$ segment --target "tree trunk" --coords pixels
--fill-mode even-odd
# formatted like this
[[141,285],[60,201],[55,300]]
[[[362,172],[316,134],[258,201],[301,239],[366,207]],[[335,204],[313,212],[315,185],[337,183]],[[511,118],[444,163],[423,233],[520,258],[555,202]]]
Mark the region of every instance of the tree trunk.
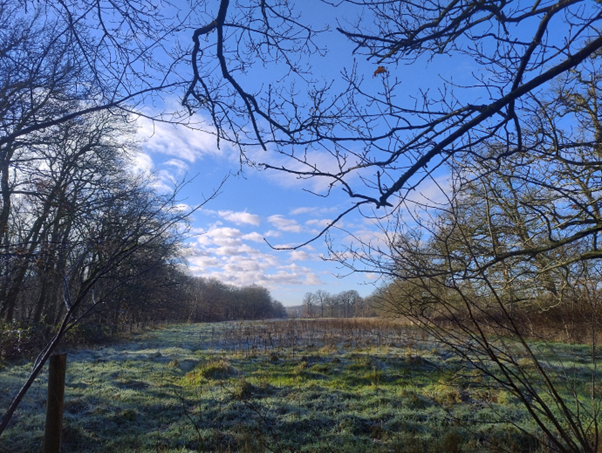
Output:
[[58,354],[50,357],[49,364],[49,374],[45,432],[43,446],[43,453],[60,453],[61,449],[62,435],[63,404],[64,400],[65,375],[66,369],[66,354]]

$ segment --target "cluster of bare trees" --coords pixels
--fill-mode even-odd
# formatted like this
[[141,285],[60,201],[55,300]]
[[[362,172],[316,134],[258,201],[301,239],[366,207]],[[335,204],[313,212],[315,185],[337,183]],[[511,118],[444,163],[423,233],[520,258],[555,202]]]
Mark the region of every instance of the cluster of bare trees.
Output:
[[[165,72],[151,74],[150,68],[162,69],[155,56],[166,48],[157,41],[157,28],[180,22],[157,16],[145,2],[123,2],[112,7],[92,2],[22,2],[2,0],[0,6],[0,156],[0,322],[23,321],[56,325],[68,314],[76,318],[91,305],[110,305],[113,313],[109,318],[138,316],[126,306],[145,299],[144,291],[132,298],[116,288],[133,284],[137,277],[152,271],[157,285],[170,280],[168,268],[177,259],[180,222],[185,217],[176,207],[175,196],[158,196],[152,188],[152,182],[126,172],[134,147],[136,104],[174,84]],[[168,37],[165,28],[160,36]]]
[[[600,91],[602,7],[599,2],[585,0],[507,1],[444,1],[406,2],[342,0],[333,7],[357,10],[358,19],[336,29],[355,45],[353,53],[374,62],[373,71],[361,73],[361,64],[342,69],[337,82],[319,83],[318,70],[301,72],[292,56],[311,52],[317,35],[297,17],[288,2],[259,2],[243,8],[222,0],[212,22],[194,32],[193,77],[186,101],[196,100],[198,109],[208,108],[220,138],[237,142],[243,150],[253,146],[274,149],[289,160],[262,162],[265,168],[305,178],[324,178],[331,181],[325,195],[339,188],[349,195],[351,204],[340,216],[356,208],[383,226],[382,236],[371,241],[359,236],[349,249],[333,250],[335,258],[353,270],[382,273],[395,282],[381,295],[389,312],[411,318],[454,351],[469,364],[521,400],[537,428],[515,423],[553,451],[590,452],[599,450],[600,402],[597,368],[599,343],[600,255],[599,249],[601,160]],[[578,398],[579,380],[570,378],[561,364],[542,363],[544,343],[532,343],[532,338],[583,341],[591,346],[591,399]],[[276,57],[285,63],[289,83],[254,85],[245,76],[254,59],[268,66]],[[405,64],[419,65],[444,64],[438,86],[422,86],[410,93],[403,84],[413,73]],[[316,316],[334,312],[327,298],[309,296],[309,306]],[[450,65],[467,69],[454,73]],[[220,70],[210,70],[213,60]]]
[[[101,3],[95,8],[85,2],[23,2],[4,0],[0,2],[0,185],[0,321],[8,323],[2,331],[18,329],[19,324],[41,323],[50,327],[28,378],[0,421],[0,433],[4,430],[23,396],[67,331],[92,314],[98,322],[111,327],[157,315],[161,308],[169,309],[164,288],[172,284],[179,256],[179,243],[186,214],[177,207],[175,195],[161,196],[152,188],[152,182],[129,172],[134,130],[132,111],[145,94],[154,94],[171,83],[162,75],[153,81],[150,76],[143,81],[139,76],[148,70],[157,47],[144,40],[145,35],[157,43],[152,28],[158,21],[143,21],[149,11],[136,2],[122,2],[123,8],[109,11]],[[98,19],[92,23],[90,13]]]
[[[82,299],[82,307],[101,302],[112,310],[106,321],[116,323],[119,318],[135,318],[133,307],[148,296],[161,281],[169,280],[169,262],[178,259],[178,225],[183,216],[177,211],[173,196],[158,196],[148,181],[129,172],[128,156],[132,145],[129,139],[127,119],[108,112],[97,112],[23,137],[3,150],[2,209],[0,217],[1,242],[0,315],[4,322],[29,322],[53,325],[58,323],[76,300]],[[140,278],[154,272],[153,284],[139,286],[134,297],[123,293]]]
[[[375,65],[369,73],[362,64],[349,64],[332,83],[319,83],[319,68],[300,73],[292,53],[303,56],[320,37],[294,15],[289,2],[261,2],[242,9],[222,0],[214,22],[196,30],[191,93],[212,113],[218,135],[246,146],[270,147],[288,159],[263,163],[265,168],[305,178],[319,178],[331,181],[324,195],[341,188],[352,202],[331,225],[356,208],[383,227],[381,236],[372,240],[360,235],[351,247],[341,250],[333,247],[333,257],[352,270],[381,273],[395,281],[383,296],[390,313],[411,317],[475,368],[521,399],[537,427],[529,432],[553,451],[597,451],[599,447],[600,401],[595,372],[591,374],[591,400],[561,395],[577,395],[578,380],[568,378],[563,368],[541,363],[542,352],[533,349],[532,337],[587,342],[591,347],[591,366],[595,371],[599,344],[600,256],[598,238],[602,225],[600,214],[600,160],[599,87],[602,16],[601,3],[587,0],[507,1],[444,1],[406,2],[342,0],[333,7],[357,11],[358,20],[337,21],[337,31],[354,44],[353,55],[365,57]],[[244,77],[254,58],[268,66],[272,57],[285,61],[290,82],[255,86]],[[441,72],[439,80],[408,91],[405,82],[428,63]],[[315,303],[317,316],[331,309],[321,298]],[[219,72],[207,70],[210,58],[218,62]],[[235,54],[246,56],[239,67]]]
[[356,290],[349,290],[336,294],[332,294],[323,290],[318,290],[315,292],[308,292],[304,295],[301,316],[312,318],[342,318],[361,317],[376,316],[376,311],[371,306],[369,300],[362,298]]
[[562,361],[549,362],[554,340],[588,344],[591,349],[591,366],[596,369],[602,332],[601,252],[598,243],[602,222],[600,215],[602,203],[602,144],[600,55],[594,55],[578,67],[558,77],[550,89],[524,97],[520,128],[510,133],[496,134],[451,157],[447,166],[451,177],[438,198],[406,205],[395,227],[386,231],[390,248],[373,259],[365,254],[360,259],[392,277],[393,281],[379,295],[383,310],[410,318],[452,349],[469,364],[518,397],[525,405],[548,447],[554,451],[596,451],[599,447],[599,414],[602,406],[598,386],[599,374],[592,372],[588,383],[590,398],[585,400],[577,396],[583,381],[568,375]]
[[206,279],[202,277],[189,277],[184,289],[188,295],[189,310],[186,319],[195,322],[209,322],[235,320],[246,320],[280,318],[286,317],[286,312],[281,302],[274,300],[268,289],[255,285],[243,287],[232,286],[215,279]]

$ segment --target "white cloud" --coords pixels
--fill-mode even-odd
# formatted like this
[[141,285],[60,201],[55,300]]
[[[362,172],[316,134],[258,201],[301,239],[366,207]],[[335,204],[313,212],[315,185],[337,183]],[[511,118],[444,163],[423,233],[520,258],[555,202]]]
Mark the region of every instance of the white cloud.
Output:
[[315,286],[322,285],[325,283],[320,279],[320,277],[314,273],[310,273],[306,275],[305,285],[311,286]]
[[197,227],[193,226],[192,228],[191,226],[190,233],[191,233],[196,235],[205,233],[206,231],[207,230],[201,227]]
[[201,272],[206,269],[219,267],[221,265],[221,261],[217,258],[209,255],[205,256],[200,255],[198,256],[194,256],[187,258],[190,265],[190,270],[194,273]]
[[233,246],[224,246],[212,249],[217,255],[234,256],[249,254],[255,254],[256,251],[257,250],[245,244]]
[[[319,227],[322,229],[332,224],[332,220],[330,219],[312,219],[305,222],[306,225]],[[344,222],[342,220],[338,220],[340,221],[336,223],[336,226],[340,228],[344,226]]]
[[369,244],[374,247],[381,247],[386,250],[390,242],[389,232],[375,229],[360,229],[352,232],[352,236],[347,236],[341,239],[340,243],[354,243]]
[[138,124],[138,135],[143,143],[143,148],[145,152],[172,156],[179,160],[192,163],[206,155],[219,156],[226,154],[224,149],[229,145],[223,146],[221,150],[217,148],[215,137],[210,134],[185,126],[159,122],[154,122],[147,118],[139,117],[137,122]]
[[249,245],[246,241],[263,243],[263,236],[257,232],[243,234],[239,229],[214,225],[194,242],[188,254],[190,269],[194,274],[209,278],[213,277],[230,284],[238,286],[244,286],[255,284],[274,290],[288,285],[313,286],[321,283],[320,277],[310,268],[299,266],[295,263],[284,265],[280,262],[292,256],[295,261],[308,260],[312,258],[305,250],[290,254],[273,254],[272,250],[266,253]]
[[244,286],[255,284],[263,286],[273,290],[283,285],[318,285],[322,283],[319,276],[314,273],[311,269],[294,265],[286,266],[278,266],[278,262],[272,256],[259,253],[254,256],[241,256],[222,258],[222,260],[206,261],[207,265],[219,263],[219,266],[213,266],[213,269],[203,269],[202,264],[206,263],[200,258],[191,259],[191,268],[195,274],[207,277],[214,277],[230,284]]
[[311,259],[311,256],[306,252],[302,250],[294,250],[290,252],[290,260],[293,261],[306,261]]
[[227,210],[222,211],[218,211],[218,215],[230,222],[234,223],[238,225],[247,224],[256,226],[260,226],[260,220],[259,216],[249,213],[245,211],[241,212],[235,212]]
[[148,154],[141,152],[137,152],[132,159],[132,166],[134,171],[146,174],[150,174],[154,168],[154,164],[152,158]]
[[253,233],[246,234],[241,238],[244,240],[250,240],[250,241],[263,243],[264,241],[264,236],[256,232],[251,232]]
[[279,237],[283,234],[281,232],[272,230],[268,230],[264,235],[266,237]]
[[265,268],[265,263],[263,263],[259,260],[253,259],[246,257],[240,258],[238,256],[236,260],[231,260],[226,264],[222,268],[223,272],[227,274],[250,273],[262,272]]
[[325,214],[333,212],[337,212],[345,208],[336,204],[335,206],[323,207],[301,207],[293,209],[290,212],[291,215],[314,214]]
[[[131,169],[134,173],[142,175],[149,178],[151,181],[151,185],[159,192],[173,192],[177,179],[168,170],[164,169],[158,170],[152,158],[149,154],[142,152],[136,152],[131,159]],[[179,173],[179,171],[176,167],[177,173]]]
[[[336,179],[324,176],[317,176],[310,178],[295,177],[292,173],[278,169],[282,168],[286,168],[296,172],[311,172],[318,167],[322,173],[327,173],[338,174],[341,170],[340,165],[341,161],[336,158],[329,150],[323,150],[309,149],[305,150],[302,159],[296,157],[292,158],[272,149],[265,150],[250,150],[247,154],[252,161],[270,163],[272,168],[263,172],[266,178],[276,183],[282,187],[291,188],[309,188],[311,191],[325,194],[330,191],[331,185]],[[358,162],[353,162],[350,158],[347,166],[354,166]],[[355,179],[354,175],[348,179]],[[339,187],[336,183],[335,186]]]
[[214,227],[197,238],[198,245],[234,246],[242,244],[241,238],[242,234],[240,230],[228,227]]
[[292,210],[290,212],[291,215],[297,215],[310,213],[314,212],[318,210],[318,208],[312,207],[300,207]]
[[262,282],[265,286],[292,285],[297,285],[310,286],[322,284],[321,278],[308,268],[302,267],[303,268],[287,269],[279,269],[274,273],[266,274]]
[[299,285],[303,284],[304,280],[304,276],[298,274],[293,272],[287,272],[283,270],[280,270],[274,273],[264,275],[264,281],[266,284],[277,285]]
[[294,263],[284,266],[280,266],[275,274],[271,274],[266,276],[269,280],[280,280],[280,283],[302,285],[311,285],[322,284],[322,282],[318,275],[314,271],[307,267],[298,266],[298,265]]
[[189,165],[185,162],[179,159],[171,159],[163,163],[163,165],[174,167],[179,175],[183,175],[184,174],[188,171]]
[[293,232],[298,233],[302,231],[301,226],[294,220],[284,218],[282,215],[273,215],[268,217],[268,221],[278,229],[278,230],[288,232]]
[[174,209],[179,212],[190,212],[192,209],[193,208],[189,205],[185,203],[179,203],[174,206]]

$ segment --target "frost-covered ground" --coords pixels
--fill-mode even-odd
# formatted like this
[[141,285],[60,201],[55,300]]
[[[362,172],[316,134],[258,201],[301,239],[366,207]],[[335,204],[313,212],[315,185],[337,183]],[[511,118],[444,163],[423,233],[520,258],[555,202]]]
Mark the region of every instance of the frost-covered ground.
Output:
[[[409,326],[363,321],[333,322],[299,321],[287,322],[176,325],[136,335],[128,343],[69,352],[66,384],[63,452],[168,452],[226,451],[399,452],[494,451],[500,445],[507,451],[530,451],[533,443],[505,423],[495,423],[501,416],[515,423],[528,423],[517,402],[506,392],[489,387],[468,369],[463,369],[452,357]],[[0,452],[36,452],[41,442],[45,412],[46,370],[29,392],[0,441]],[[25,379],[31,364],[15,363],[0,368],[0,413],[7,407],[10,398]]]
[[[114,451],[111,446],[114,440],[121,439],[131,443],[134,451],[137,437],[146,438],[154,431],[161,432],[161,418],[164,409],[179,404],[171,383],[177,376],[177,370],[190,371],[202,358],[211,344],[211,335],[224,329],[226,324],[217,324],[208,329],[204,326],[182,325],[136,335],[128,342],[106,347],[69,351],[65,395],[65,451]],[[46,368],[29,391],[12,419],[10,427],[0,439],[0,450],[29,452],[37,450],[43,434],[45,412],[47,377],[48,373]],[[29,374],[31,363],[25,361],[0,367],[0,412],[4,412],[14,394]],[[168,363],[178,360],[177,368]],[[85,450],[79,448],[85,445]]]

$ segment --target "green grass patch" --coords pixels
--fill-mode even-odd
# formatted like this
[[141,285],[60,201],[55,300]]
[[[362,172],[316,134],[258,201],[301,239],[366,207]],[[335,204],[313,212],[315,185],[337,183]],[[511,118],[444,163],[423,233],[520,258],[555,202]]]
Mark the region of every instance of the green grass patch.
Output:
[[[409,337],[416,331],[401,332],[399,326],[390,326],[389,337],[357,324],[336,324],[329,332],[324,323],[316,323],[316,331],[311,331],[311,324],[297,324],[293,333],[285,331],[284,322],[271,324],[251,323],[177,325],[137,335],[129,343],[69,352],[65,400],[63,452],[264,452],[484,452],[493,451],[538,452],[538,441],[516,429],[512,424],[533,428],[518,399],[457,361],[426,337]],[[43,435],[47,372],[43,373],[28,393],[0,442],[10,452],[37,452]],[[550,363],[560,363],[563,355],[574,375],[591,377],[593,370],[586,360],[588,348],[557,345],[553,348],[540,346]],[[0,411],[5,408],[25,377],[31,365],[27,362],[4,362],[0,369]],[[583,398],[601,389],[580,381],[578,393]]]

